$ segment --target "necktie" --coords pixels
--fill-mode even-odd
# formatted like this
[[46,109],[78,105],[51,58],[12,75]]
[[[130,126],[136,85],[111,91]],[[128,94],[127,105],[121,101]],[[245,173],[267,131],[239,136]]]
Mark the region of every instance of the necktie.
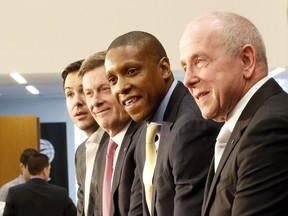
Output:
[[106,160],[104,177],[103,188],[102,200],[103,206],[103,216],[110,216],[110,212],[111,194],[111,182],[113,170],[113,162],[115,149],[117,148],[117,145],[111,138],[109,143],[106,156]]
[[150,213],[151,215],[152,192],[153,182],[152,184],[156,160],[156,150],[155,141],[154,141],[157,130],[158,125],[150,125],[147,127],[146,138],[146,160],[144,165],[143,176],[145,191],[146,202]]
[[219,162],[222,156],[224,150],[231,134],[231,132],[224,124],[221,129],[216,139],[215,150],[214,163],[215,167],[215,172],[216,172]]

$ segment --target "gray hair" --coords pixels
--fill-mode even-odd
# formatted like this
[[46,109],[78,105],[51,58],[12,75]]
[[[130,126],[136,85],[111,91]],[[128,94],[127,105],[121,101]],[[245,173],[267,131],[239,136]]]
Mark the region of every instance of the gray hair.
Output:
[[215,19],[219,20],[222,27],[219,31],[219,39],[226,51],[229,56],[234,56],[242,49],[245,44],[251,44],[255,48],[256,52],[256,60],[260,62],[264,62],[267,66],[267,59],[265,46],[261,35],[255,25],[250,21],[246,18],[234,13],[222,12],[215,12],[210,14],[200,17],[195,21],[207,18]]

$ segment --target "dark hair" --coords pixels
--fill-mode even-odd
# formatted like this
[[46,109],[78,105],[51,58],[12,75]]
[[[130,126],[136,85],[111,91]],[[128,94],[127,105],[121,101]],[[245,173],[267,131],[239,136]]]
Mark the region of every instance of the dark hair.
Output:
[[140,31],[131,31],[116,38],[109,46],[107,52],[109,52],[109,50],[114,49],[121,46],[132,46],[136,47],[139,51],[145,55],[150,57],[157,62],[162,58],[164,57],[168,58],[165,50],[163,46],[158,39],[154,36],[146,32]]
[[95,53],[86,59],[82,64],[78,74],[81,77],[83,77],[86,72],[90,70],[92,70],[103,65],[104,65],[106,53],[106,51],[102,51]]
[[24,150],[20,157],[20,163],[22,163],[25,167],[27,164],[28,160],[31,155],[34,155],[39,153],[38,151],[32,148],[28,148]]
[[29,157],[27,165],[28,165],[28,170],[31,175],[36,175],[40,173],[45,168],[49,166],[49,159],[47,155],[40,153],[34,155],[34,154]]
[[80,60],[79,60],[72,63],[67,66],[62,73],[62,75],[61,75],[63,79],[63,86],[64,88],[66,78],[68,75],[68,74],[77,72],[79,71],[82,64],[84,60],[84,59]]

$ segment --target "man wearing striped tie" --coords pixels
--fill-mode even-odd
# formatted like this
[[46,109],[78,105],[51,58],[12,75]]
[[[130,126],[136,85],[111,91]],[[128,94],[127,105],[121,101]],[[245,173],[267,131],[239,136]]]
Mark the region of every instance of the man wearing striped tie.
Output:
[[[134,172],[136,165],[135,157],[134,155],[136,144],[138,140],[138,130],[141,124],[134,122],[122,107],[118,103],[112,94],[108,80],[106,77],[104,64],[105,56],[105,52],[103,51],[94,54],[86,59],[83,63],[78,74],[83,78],[83,87],[88,107],[94,118],[97,122],[110,136],[110,140],[107,148],[103,148],[99,153],[102,157],[97,158],[97,176],[95,180],[97,185],[96,204],[94,215],[112,216],[110,215],[121,216],[128,215],[130,203],[131,189],[134,179]],[[141,208],[137,211],[141,213]]]

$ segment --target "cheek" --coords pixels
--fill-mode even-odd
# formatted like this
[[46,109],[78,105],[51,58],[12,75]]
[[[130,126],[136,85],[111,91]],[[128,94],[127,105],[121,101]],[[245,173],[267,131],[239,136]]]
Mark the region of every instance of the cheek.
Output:
[[71,112],[73,107],[72,101],[67,99],[66,100],[66,105],[68,112]]
[[88,100],[87,99],[86,104],[88,111],[92,113],[93,109],[94,105],[93,107],[92,101]]
[[67,105],[67,110],[70,117],[70,118],[74,118],[73,117],[72,107]]

